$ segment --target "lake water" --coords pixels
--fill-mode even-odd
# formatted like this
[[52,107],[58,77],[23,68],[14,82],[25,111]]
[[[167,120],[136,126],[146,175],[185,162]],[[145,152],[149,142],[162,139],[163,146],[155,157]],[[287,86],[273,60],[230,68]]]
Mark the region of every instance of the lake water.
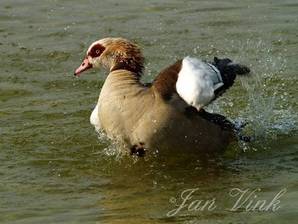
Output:
[[[118,1],[78,1],[54,0],[34,1],[0,0],[0,47],[1,51],[0,92],[0,223],[28,224],[37,223],[181,223],[189,224],[203,223],[298,223],[298,166],[297,114],[298,4],[296,0],[255,0],[145,1],[128,0]],[[81,62],[87,48],[93,41],[108,36],[121,36],[137,42],[143,48],[146,59],[145,81],[151,81],[158,71],[182,57],[188,55],[211,60],[214,56],[229,57],[248,65],[253,69],[253,77],[238,79],[232,89],[207,109],[227,115],[233,121],[249,121],[244,133],[254,136],[255,140],[249,144],[240,143],[231,146],[224,155],[204,161],[194,154],[159,156],[152,158],[138,159],[120,155],[112,144],[96,134],[89,122],[89,116],[96,102],[106,74],[104,70],[89,72],[79,78],[73,77],[73,71]],[[275,211],[246,211],[244,205],[235,211],[230,211],[237,198],[230,195],[235,189],[244,190],[261,190],[249,198],[256,200],[267,200],[267,206],[281,190],[285,190]],[[215,199],[217,208],[197,210],[184,208],[172,216],[166,215],[182,203],[181,192],[198,187],[188,204],[192,201]]]

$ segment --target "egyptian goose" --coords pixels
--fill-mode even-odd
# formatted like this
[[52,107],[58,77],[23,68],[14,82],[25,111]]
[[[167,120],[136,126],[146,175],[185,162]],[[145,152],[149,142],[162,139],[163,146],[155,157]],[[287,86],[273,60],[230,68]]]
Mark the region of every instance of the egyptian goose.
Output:
[[168,149],[173,150],[187,150],[191,148],[203,153],[217,151],[226,147],[231,141],[236,140],[234,125],[221,115],[206,112],[203,108],[219,96],[232,85],[237,75],[247,74],[251,71],[246,66],[234,63],[229,59],[214,58],[214,62],[210,63],[190,57],[178,61],[160,72],[152,83],[148,84],[141,83],[140,78],[143,73],[144,59],[140,49],[137,45],[123,38],[104,38],[91,44],[82,63],[75,71],[76,76],[89,69],[103,67],[109,70],[109,74],[106,79],[100,93],[98,102],[90,117],[90,121],[97,131],[101,129],[106,133],[108,137],[124,143],[132,153],[141,156],[147,151]]

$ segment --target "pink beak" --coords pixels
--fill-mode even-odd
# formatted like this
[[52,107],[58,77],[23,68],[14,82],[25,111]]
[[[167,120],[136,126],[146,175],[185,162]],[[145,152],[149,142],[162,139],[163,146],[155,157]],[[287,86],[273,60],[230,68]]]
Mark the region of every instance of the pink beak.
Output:
[[78,76],[83,72],[91,68],[92,68],[92,64],[90,64],[87,58],[85,58],[82,63],[75,71],[74,75],[77,76]]

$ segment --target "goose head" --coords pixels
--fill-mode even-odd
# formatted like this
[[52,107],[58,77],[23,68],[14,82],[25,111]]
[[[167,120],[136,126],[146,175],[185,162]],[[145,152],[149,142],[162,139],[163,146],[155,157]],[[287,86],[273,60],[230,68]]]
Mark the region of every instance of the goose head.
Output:
[[119,69],[123,69],[128,70],[134,73],[137,77],[141,76],[143,69],[144,58],[139,47],[135,44],[123,38],[105,38],[100,40],[93,42],[89,47],[84,58],[82,63],[75,71],[74,75],[78,76],[85,71],[94,68],[98,68],[103,67],[109,70],[110,72]]

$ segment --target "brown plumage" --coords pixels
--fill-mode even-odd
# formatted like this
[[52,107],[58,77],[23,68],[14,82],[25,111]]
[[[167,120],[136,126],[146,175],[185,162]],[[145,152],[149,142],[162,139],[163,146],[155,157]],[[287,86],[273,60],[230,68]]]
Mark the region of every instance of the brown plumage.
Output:
[[103,44],[105,44],[108,46],[102,55],[102,58],[106,58],[106,60],[110,60],[109,64],[107,65],[109,70],[112,71],[122,69],[127,70],[132,72],[138,77],[140,77],[143,71],[144,65],[144,58],[138,46],[122,38],[115,38],[111,40],[113,41],[109,41],[109,37],[107,41],[106,42],[104,38]]
[[[193,149],[199,152],[211,152],[218,151],[225,148],[231,141],[235,140],[235,136],[233,126],[224,116],[208,113],[204,111],[199,112],[191,109],[185,101],[179,97],[176,91],[176,83],[179,71],[181,70],[182,61],[180,60],[162,71],[159,74],[151,85],[145,85],[140,82],[140,77],[142,73],[144,59],[140,50],[136,45],[122,38],[105,38],[94,43],[90,46],[83,64],[76,70],[75,75],[77,75],[86,69],[86,63],[91,67],[105,66],[110,71],[101,90],[97,106],[93,112],[90,118],[91,123],[98,129],[103,129],[110,138],[115,139],[124,143],[131,149],[133,153],[143,154],[157,149],[161,152],[166,149],[173,150],[188,150]],[[101,45],[100,49],[106,49],[98,56],[93,58],[88,55],[92,48]]]
[[176,82],[178,78],[178,74],[181,69],[182,64],[182,60],[178,60],[176,63],[168,67],[159,73],[153,83],[154,88],[159,92],[161,96],[168,100],[171,98],[174,93],[178,93],[176,91]]

